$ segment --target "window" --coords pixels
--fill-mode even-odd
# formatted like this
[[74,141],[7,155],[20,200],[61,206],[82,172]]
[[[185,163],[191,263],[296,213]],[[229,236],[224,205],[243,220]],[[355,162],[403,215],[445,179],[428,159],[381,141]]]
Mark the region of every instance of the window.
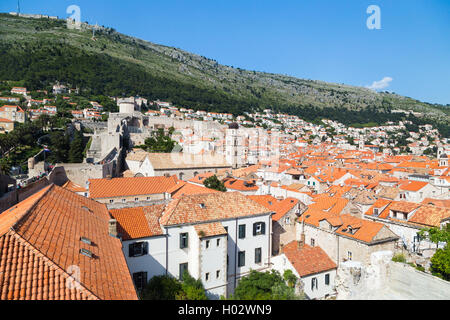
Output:
[[318,282],[316,277],[315,277],[311,279],[311,290],[314,291],[312,290],[318,289]]
[[246,226],[244,223],[243,225],[239,225],[239,239],[241,239],[245,238],[246,234]]
[[257,264],[261,263],[261,261],[262,249],[260,248],[255,248],[255,263]]
[[129,245],[129,257],[133,257],[142,256],[146,254],[148,254],[148,242],[138,242],[130,244]]
[[220,239],[217,239],[217,247],[221,246],[220,245]]
[[263,222],[253,223],[253,234],[254,236],[258,235],[262,235],[265,234],[265,223]]
[[110,198],[109,203],[114,203],[114,201],[115,200],[111,199]]
[[206,249],[208,249],[209,248],[210,240],[207,240],[205,244],[206,245]]
[[220,277],[220,270],[217,270],[216,273],[216,279],[219,279]]
[[208,281],[209,279],[209,273],[206,273],[205,276],[205,281]]
[[188,233],[181,233],[180,236],[180,247],[181,249],[188,248]]
[[139,200],[140,199],[136,197],[134,200],[136,201],[134,202],[138,202]]
[[373,214],[377,216],[378,216],[379,213],[378,208],[374,208],[373,210]]
[[183,276],[184,272],[188,270],[188,263],[183,263],[179,265],[179,279],[182,280],[183,278]]
[[242,267],[245,266],[245,251],[239,251],[238,256],[238,267]]
[[325,277],[325,285],[329,285],[330,283],[330,274],[326,274]]
[[311,238],[311,246],[314,247],[315,245],[315,239]]
[[285,224],[290,224],[290,217],[286,217],[285,220]]
[[347,256],[348,260],[352,260],[352,252],[348,251],[348,258]]
[[227,268],[229,264],[229,255],[227,253]]
[[147,197],[146,200],[149,201],[151,200],[151,197]]
[[133,273],[133,279],[136,289],[139,291],[143,290],[147,282],[147,272],[136,272],[138,273]]
[[125,203],[126,201],[126,199],[122,199],[122,203]]

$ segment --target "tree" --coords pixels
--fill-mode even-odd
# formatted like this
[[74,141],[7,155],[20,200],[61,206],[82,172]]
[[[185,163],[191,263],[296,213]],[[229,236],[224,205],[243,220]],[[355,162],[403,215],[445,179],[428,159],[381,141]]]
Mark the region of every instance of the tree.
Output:
[[437,276],[447,281],[450,281],[450,247],[448,243],[447,244],[443,249],[438,249],[431,259],[431,264],[430,271],[431,271],[433,275]]
[[7,158],[0,158],[0,173],[3,174],[8,175],[10,173],[11,167],[11,166]]
[[182,295],[182,286],[179,280],[173,277],[166,275],[162,275],[160,276],[153,276],[147,284],[143,290],[141,296],[143,300],[176,300],[177,296]]
[[203,184],[208,188],[220,191],[225,192],[227,191],[226,187],[225,187],[223,182],[218,179],[216,175],[214,175],[204,180]]
[[243,300],[285,300],[300,299],[300,296],[295,295],[294,288],[288,287],[279,272],[275,270],[263,272],[259,272],[254,270],[251,270],[249,275],[242,278],[235,290],[235,293],[232,297],[232,299]]
[[182,285],[182,293],[177,296],[177,300],[208,300],[205,291],[204,287],[200,279],[194,279],[186,269],[183,274],[182,282],[181,287]]
[[68,136],[64,132],[58,131],[50,133],[50,145],[51,143],[50,156],[46,160],[52,163],[66,163],[68,160],[68,153],[70,146]]
[[437,249],[437,250],[431,259],[431,265],[430,270],[432,274],[441,278],[445,280],[450,281],[450,248],[449,244],[450,236],[450,224],[448,224],[443,228],[429,228],[421,230],[418,234],[421,238],[426,238],[437,245],[441,242],[446,242],[445,248],[441,249]]
[[286,281],[289,286],[289,287],[294,288],[298,278],[294,274],[292,271],[292,270],[287,269],[283,274],[283,277],[285,281]]
[[83,161],[84,141],[84,137],[81,131],[75,130],[74,137],[71,143],[70,142],[70,147],[69,151],[68,158],[69,163],[82,163]]
[[165,135],[163,129],[159,128],[156,132],[153,133],[152,137],[146,139],[145,142],[144,149],[149,152],[162,153],[167,153],[172,152],[176,143],[170,137],[170,135]]

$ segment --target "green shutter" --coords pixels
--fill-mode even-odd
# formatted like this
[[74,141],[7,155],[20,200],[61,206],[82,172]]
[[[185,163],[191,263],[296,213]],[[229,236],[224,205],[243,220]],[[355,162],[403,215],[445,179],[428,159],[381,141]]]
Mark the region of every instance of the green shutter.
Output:
[[129,257],[133,257],[134,255],[134,243],[130,244],[129,245]]

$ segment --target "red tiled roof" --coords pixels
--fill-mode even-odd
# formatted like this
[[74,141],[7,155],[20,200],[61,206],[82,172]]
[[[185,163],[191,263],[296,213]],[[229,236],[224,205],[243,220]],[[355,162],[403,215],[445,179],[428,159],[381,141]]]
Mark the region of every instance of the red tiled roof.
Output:
[[427,182],[415,181],[414,181],[409,182],[409,183],[401,185],[400,188],[401,190],[412,191],[418,191],[425,187],[428,183]]
[[305,244],[300,248],[297,241],[293,241],[283,247],[282,251],[285,255],[292,265],[296,270],[300,277],[302,277],[332,270],[337,268],[336,264],[319,246],[311,247]]
[[223,235],[227,234],[227,232],[220,222],[216,222],[214,223],[199,224],[194,226],[195,230],[199,236],[201,238],[214,236]]
[[94,199],[125,196],[144,195],[165,193],[172,187],[176,185],[177,181],[176,176],[166,177],[160,176],[162,177],[137,177],[123,178],[101,179],[89,179],[90,184],[89,187],[90,197]]
[[168,193],[172,194],[171,195],[172,199],[177,199],[184,195],[202,194],[209,193],[216,193],[220,192],[220,191],[200,186],[189,183],[183,181],[179,181],[179,183],[175,186],[168,190]]
[[162,235],[163,232],[159,223],[159,219],[162,215],[164,209],[164,205],[153,205],[153,206],[113,209],[110,210],[111,215],[118,221],[118,232],[123,240],[128,240]]
[[62,187],[70,191],[75,192],[87,192],[87,189],[84,188],[72,182],[73,181],[68,180]]
[[[8,210],[0,214],[0,299],[92,299],[119,300],[138,299],[123,253],[120,240],[109,235],[108,224],[110,217],[106,206],[54,185],[50,185]],[[80,269],[79,288],[70,289],[66,288],[66,281],[74,265]],[[89,250],[92,254],[91,258],[80,253],[81,249]],[[80,241],[81,236],[90,239],[94,246]]]
[[192,195],[185,195],[178,199],[174,199],[167,205],[164,213],[160,220],[161,225],[175,225],[187,223],[205,222],[215,220],[249,216],[268,213],[270,212],[267,208],[253,201],[244,195],[238,192],[220,192],[218,193]]
[[224,186],[228,189],[236,190],[241,191],[255,191],[259,189],[259,187],[253,184],[247,184],[247,182],[243,180],[238,179],[234,179],[230,178],[230,179],[224,181]]
[[273,211],[276,213],[272,217],[272,221],[278,221],[297,204],[299,200],[294,198],[287,198],[280,201],[270,195],[250,195],[246,197],[262,205],[271,211]]

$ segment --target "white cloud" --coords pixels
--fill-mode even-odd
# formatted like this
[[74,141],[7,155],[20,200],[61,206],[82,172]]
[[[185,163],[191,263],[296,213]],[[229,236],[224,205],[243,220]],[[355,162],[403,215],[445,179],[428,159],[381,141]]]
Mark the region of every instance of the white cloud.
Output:
[[382,80],[378,81],[374,81],[370,86],[367,86],[365,87],[373,90],[378,90],[383,89],[389,86],[391,81],[394,79],[390,77],[384,77]]

